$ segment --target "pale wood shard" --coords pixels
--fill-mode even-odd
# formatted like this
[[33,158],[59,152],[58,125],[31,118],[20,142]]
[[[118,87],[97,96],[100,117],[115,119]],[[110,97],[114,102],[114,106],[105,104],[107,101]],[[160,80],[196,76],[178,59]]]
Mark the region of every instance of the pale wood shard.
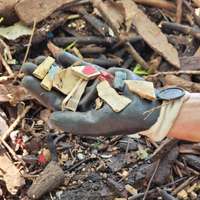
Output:
[[101,74],[95,67],[91,66],[79,66],[75,67],[72,67],[72,72],[76,75],[85,80],[91,80],[95,78]]
[[67,102],[72,96],[76,91],[80,85],[83,81],[83,79],[79,79],[79,80],[72,90],[71,91],[63,101],[62,104],[62,112],[64,110],[65,106],[65,105]]
[[46,75],[51,67],[55,60],[55,59],[49,56],[36,68],[36,69],[33,73],[33,75],[40,79],[43,79]]
[[76,91],[72,96],[72,98],[70,98],[66,107],[66,108],[75,112],[76,111],[80,100],[82,95],[83,95],[84,92],[87,84],[89,82],[85,80],[84,80],[77,89]]
[[136,28],[137,33],[138,33],[151,48],[164,58],[172,65],[178,69],[180,69],[181,68],[177,50],[170,44],[168,42],[166,37],[157,26],[157,25],[148,18],[142,11],[138,9],[137,5],[133,2],[131,9],[131,10],[134,15],[132,23]]
[[124,81],[127,86],[128,86],[129,90],[138,95],[142,98],[145,98],[152,101],[155,101],[156,99],[153,83],[151,82],[142,81],[130,80],[126,80]]
[[21,177],[19,172],[18,170],[7,155],[5,154],[7,154],[5,149],[0,147],[0,169],[2,173],[4,181],[5,181],[7,190],[13,195],[16,195],[21,188],[25,185],[25,179]]
[[54,76],[53,83],[53,87],[56,88],[64,94],[68,95],[71,91],[75,86],[79,80],[80,78],[72,73],[71,67],[68,68],[63,70],[58,73]]
[[49,72],[44,78],[41,83],[41,85],[45,90],[50,91],[51,91],[53,85],[53,81],[51,81]]
[[101,81],[97,86],[98,96],[104,100],[115,112],[119,112],[121,111],[127,106],[131,103],[131,99],[128,98],[124,96],[118,94],[110,85],[107,81]]
[[133,195],[133,196],[137,194],[137,190],[128,184],[125,186],[125,188],[126,190]]

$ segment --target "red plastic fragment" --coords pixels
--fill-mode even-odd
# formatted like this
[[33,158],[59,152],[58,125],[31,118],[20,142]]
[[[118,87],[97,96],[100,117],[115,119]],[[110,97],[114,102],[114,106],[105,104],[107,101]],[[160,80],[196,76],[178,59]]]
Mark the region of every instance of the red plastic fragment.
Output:
[[43,154],[39,155],[38,154],[38,159],[39,157],[38,162],[45,163],[46,161]]
[[20,146],[24,146],[24,144],[18,137],[17,142],[18,142]]
[[86,65],[82,72],[87,75],[90,75],[98,72],[96,68],[92,66],[88,65]]
[[108,84],[113,84],[114,76],[110,74],[105,71],[100,71],[101,74],[103,74],[98,77],[99,82],[106,80],[110,83]]

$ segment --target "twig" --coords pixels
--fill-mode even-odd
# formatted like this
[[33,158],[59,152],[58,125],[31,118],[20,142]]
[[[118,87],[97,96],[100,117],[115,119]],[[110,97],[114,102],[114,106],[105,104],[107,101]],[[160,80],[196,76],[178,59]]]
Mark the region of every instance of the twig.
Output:
[[182,16],[181,18],[182,14],[182,0],[178,0],[177,3],[176,17],[176,23],[180,24],[181,22],[181,20]]
[[158,168],[160,162],[160,158],[157,162],[154,172],[148,184],[147,189],[144,196],[142,200],[145,200],[150,187],[151,183]]
[[9,145],[5,142],[1,136],[0,135],[0,140],[3,145],[5,146],[12,155],[14,158],[15,159],[19,160],[25,167],[26,164],[22,159],[17,156],[17,155]]
[[10,76],[6,76],[0,77],[0,83],[6,82],[8,80],[12,79],[16,77],[19,78],[19,79],[24,77],[26,75],[23,73],[21,74],[19,74],[15,76],[15,74],[14,74]]
[[[171,186],[181,181],[183,181],[189,177],[184,177],[182,178],[181,178],[168,184],[161,186],[158,188],[162,188]],[[139,194],[129,197],[129,200],[134,200],[138,199],[144,195],[146,194],[144,193],[139,193]],[[153,193],[157,191],[157,188],[155,188],[151,190],[146,193],[149,194]]]
[[175,23],[166,22],[162,24],[162,28],[163,28],[176,31],[184,33],[188,35],[192,35],[194,37],[198,39],[200,39],[200,31],[192,27],[188,26]]
[[118,183],[125,179],[131,172],[133,169],[132,167],[127,174],[118,181]]
[[[198,176],[199,174],[199,172],[198,172],[193,169],[189,167],[187,169],[192,173]],[[184,164],[176,160],[175,163],[180,167],[184,168]]]
[[181,0],[184,2],[182,2],[187,8],[191,13],[193,16],[195,20],[197,25],[200,27],[200,20],[198,16],[196,14],[194,10],[189,4],[186,0]]
[[126,148],[125,157],[124,155],[123,166],[125,164],[127,155],[129,148],[130,140],[131,138],[129,136],[128,141],[128,143]]
[[13,76],[14,74],[11,69],[9,65],[8,65],[6,61],[3,57],[4,56],[0,56],[2,61],[2,63],[4,66],[6,70],[10,76]]
[[191,177],[178,187],[170,194],[173,196],[175,196],[177,193],[190,184],[199,177],[193,177],[195,176]]
[[181,71],[177,71],[163,72],[159,72],[155,74],[146,76],[147,77],[144,77],[145,80],[149,78],[156,77],[160,75],[172,75],[187,74],[196,74],[194,75],[200,74],[200,71],[185,71],[179,70]]
[[[34,19],[34,22],[32,31],[29,41],[25,56],[24,55],[24,59],[18,74],[21,74],[22,69],[25,62],[27,58],[31,44],[34,33],[34,32],[36,25],[36,19]],[[14,82],[16,81],[17,77],[15,77]]]
[[185,158],[186,157],[182,157],[184,165],[186,171],[188,176],[190,177],[191,176],[186,163]]
[[4,134],[3,136],[3,140],[7,140],[6,139],[15,128],[20,122],[23,117],[25,117],[25,115],[33,105],[34,104],[30,104],[30,105],[26,107],[23,111],[17,118],[14,122]]
[[5,48],[5,55],[6,53],[5,57],[7,55],[10,61],[11,59],[12,61],[12,57],[9,46],[0,38],[0,43],[2,43]]

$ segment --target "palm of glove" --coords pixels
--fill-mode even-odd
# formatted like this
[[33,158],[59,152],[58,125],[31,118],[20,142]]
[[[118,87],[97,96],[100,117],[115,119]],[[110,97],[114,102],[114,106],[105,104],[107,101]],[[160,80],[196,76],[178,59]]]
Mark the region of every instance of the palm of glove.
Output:
[[[149,129],[157,120],[157,118],[159,115],[159,110],[155,110],[146,120],[144,120],[145,116],[143,113],[155,107],[159,106],[161,102],[157,100],[153,102],[145,99],[142,99],[137,95],[131,92],[125,84],[123,95],[127,97],[133,101],[125,108],[125,109],[118,113],[114,112],[112,108],[108,104],[104,102],[103,106],[97,110],[94,109],[95,100],[98,96],[96,86],[98,84],[98,80],[90,81],[89,82],[85,92],[79,103],[78,108],[76,112],[68,111],[61,111],[61,106],[63,99],[64,101],[65,96],[59,92],[53,90],[49,92],[43,89],[40,85],[40,81],[36,78],[32,76],[32,73],[36,68],[38,66],[31,63],[26,63],[23,68],[24,73],[28,75],[23,78],[22,82],[27,89],[45,106],[49,108],[54,112],[50,116],[50,122],[58,128],[71,133],[84,136],[89,135],[94,136],[123,135],[130,134]],[[69,54],[65,52],[60,52],[57,57],[58,62],[60,63],[65,67],[70,64],[79,60],[79,59],[71,55],[69,60]],[[121,71],[127,73],[127,80],[144,80],[129,70],[120,68],[111,68],[107,71],[113,75],[114,75],[116,71]],[[94,66],[99,70],[106,70],[98,66]],[[87,62],[82,64],[88,64]],[[155,92],[158,93],[157,89]]]

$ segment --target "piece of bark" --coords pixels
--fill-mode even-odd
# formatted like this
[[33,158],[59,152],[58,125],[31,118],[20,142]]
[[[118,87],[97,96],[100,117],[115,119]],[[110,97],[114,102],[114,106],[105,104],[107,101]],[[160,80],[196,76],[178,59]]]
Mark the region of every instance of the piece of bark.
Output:
[[170,44],[168,42],[166,37],[157,26],[156,24],[151,21],[147,17],[142,11],[138,9],[136,4],[133,4],[132,9],[131,7],[133,14],[133,20],[132,22],[135,27],[137,32],[152,49],[164,58],[171,64],[178,69],[180,69],[180,63],[177,50]]
[[[0,102],[9,102],[11,98],[15,99],[15,101],[18,101],[20,97],[21,102],[22,101],[29,100],[36,98],[34,97],[21,85],[13,85],[12,81],[7,81],[5,82],[3,83],[5,84],[0,84],[0,89],[1,93],[0,98]],[[21,94],[18,92],[21,91]]]
[[187,164],[189,166],[192,168],[193,168],[199,171],[200,169],[200,158],[198,156],[189,154],[185,154],[181,157],[184,157]]
[[[158,168],[156,172],[152,181],[152,183],[159,184],[157,185],[162,185],[164,183],[169,179],[169,174],[170,176],[171,169],[175,161],[176,160],[179,153],[179,147],[175,144],[170,151],[161,158],[160,161]],[[154,162],[151,166],[147,173],[146,178],[148,181],[150,180],[155,169],[157,162]]]
[[165,79],[166,84],[171,85],[177,85],[175,86],[180,87],[184,89],[189,92],[200,92],[200,83],[196,83],[189,81],[184,80],[174,75],[167,75],[166,74]]
[[128,98],[124,96],[120,95],[111,87],[107,81],[102,81],[97,85],[97,89],[99,97],[101,97],[115,112],[119,112],[121,111],[127,106],[131,103],[131,99]]
[[109,34],[109,27],[104,23],[103,23],[98,19],[94,16],[89,14],[85,11],[83,10],[79,10],[78,13],[81,18],[85,21],[88,26],[90,26],[92,32],[96,35],[102,37],[104,37]]
[[13,195],[16,195],[21,188],[25,185],[25,179],[21,177],[19,172],[18,170],[8,156],[6,155],[7,153],[5,149],[0,147],[0,169],[3,175],[3,178],[6,184],[6,187],[9,192]]
[[4,1],[0,1],[0,13],[1,13],[0,17],[3,17],[3,22],[2,20],[1,25],[11,25],[18,21],[19,19],[15,11],[15,5],[19,2],[21,1],[19,0],[8,0],[10,1],[2,0]]
[[107,178],[107,182],[108,184],[119,196],[123,198],[127,198],[127,191],[121,184],[116,182],[113,180],[109,178]]
[[51,161],[45,168],[41,175],[38,177],[36,179],[28,190],[27,195],[29,198],[38,199],[47,192],[49,192],[56,188],[64,183],[64,178],[65,176],[63,171],[60,167],[57,162],[53,161]]
[[200,40],[199,40],[195,38],[192,39],[192,40],[186,48],[182,55],[183,56],[193,56],[199,47],[200,45]]
[[166,138],[161,144],[154,152],[149,159],[151,162],[152,163],[154,162],[166,154],[166,153],[170,151],[173,146],[179,141],[179,139],[168,137],[170,138]]
[[191,144],[183,144],[178,147],[180,148],[179,151],[181,153],[186,153],[199,155],[200,153],[200,151],[195,149],[193,149]]
[[29,26],[33,24],[35,18],[37,24],[38,23],[48,17],[51,13],[64,4],[67,4],[78,1],[79,0],[68,0],[67,2],[64,0],[55,0],[50,2],[47,0],[39,0],[35,1],[29,0],[22,0],[15,6],[15,10],[21,22],[22,21],[25,25]]
[[163,0],[132,0],[136,3],[142,4],[154,7],[165,9],[175,13],[176,11],[176,7],[174,3],[169,1]]
[[200,143],[194,143],[192,146],[193,149],[200,150]]

